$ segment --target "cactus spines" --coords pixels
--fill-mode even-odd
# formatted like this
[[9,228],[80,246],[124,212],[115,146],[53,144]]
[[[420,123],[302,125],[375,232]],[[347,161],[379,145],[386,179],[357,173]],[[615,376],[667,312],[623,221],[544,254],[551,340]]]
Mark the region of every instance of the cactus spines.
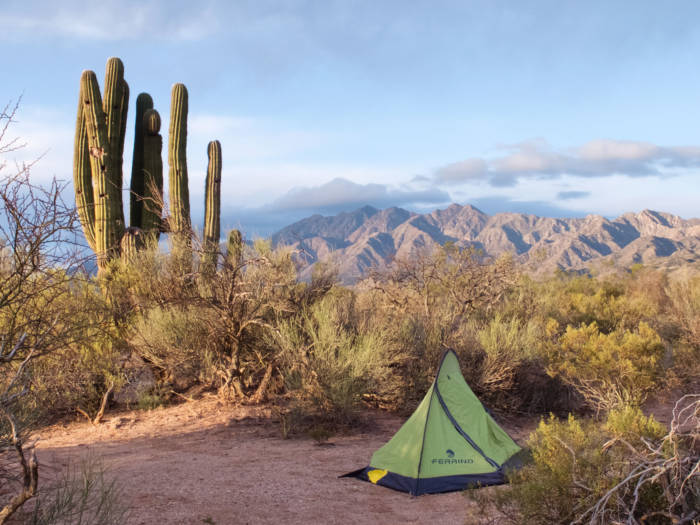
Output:
[[121,188],[116,182],[113,170],[112,153],[108,139],[108,128],[96,75],[91,71],[85,71],[81,78],[82,103],[89,147],[94,200],[95,232],[95,251],[97,255],[98,268],[104,269],[109,259],[118,255],[120,247],[119,243],[124,230],[123,211],[121,204]]
[[132,161],[132,166],[130,192],[130,226],[142,227],[142,217],[145,175],[144,171],[144,132],[143,125],[145,112],[153,108],[154,106],[151,96],[147,93],[140,93],[136,100],[136,115],[134,137],[134,147]]
[[143,194],[141,213],[141,227],[144,232],[149,232],[157,241],[160,233],[163,202],[163,175],[162,152],[162,137],[159,133],[161,120],[158,112],[154,109],[148,109],[143,116],[143,171],[144,175],[143,182]]
[[108,146],[110,154],[110,161],[111,183],[118,187],[119,209],[123,219],[122,190],[123,184],[123,175],[122,171],[124,142],[128,105],[129,89],[124,77],[124,67],[122,62],[119,58],[113,57],[108,60],[106,67],[103,106],[103,110],[106,117]]
[[241,233],[238,229],[234,229],[229,232],[227,240],[227,258],[228,264],[237,269],[241,264],[243,253],[243,238]]
[[169,185],[171,221],[170,227],[173,232],[187,235],[188,241],[191,226],[187,168],[186,159],[187,119],[188,107],[188,95],[186,87],[182,83],[177,83],[172,88],[168,154],[169,170]]
[[95,221],[94,200],[90,160],[90,153],[88,144],[87,131],[83,110],[83,92],[81,87],[78,106],[74,150],[74,161],[73,172],[77,211],[80,219],[86,240],[91,249],[95,252]]
[[204,240],[204,252],[203,261],[210,269],[216,266],[217,255],[220,236],[220,205],[222,160],[221,155],[221,143],[217,140],[209,142],[208,147],[208,166],[206,179],[205,196],[205,210],[203,240]]
[[133,261],[138,251],[142,249],[146,245],[147,241],[146,236],[140,228],[134,227],[128,227],[125,231],[121,239],[121,257],[123,262],[128,263]]

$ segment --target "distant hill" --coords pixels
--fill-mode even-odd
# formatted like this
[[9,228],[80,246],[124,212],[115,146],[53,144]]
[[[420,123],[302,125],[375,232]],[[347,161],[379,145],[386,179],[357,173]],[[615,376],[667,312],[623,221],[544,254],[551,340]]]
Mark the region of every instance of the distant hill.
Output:
[[520,262],[527,263],[536,274],[557,269],[582,271],[606,267],[627,267],[637,263],[673,269],[685,265],[700,266],[700,218],[685,220],[672,214],[647,210],[637,213],[626,213],[612,220],[596,215],[570,219],[550,218],[518,213],[501,213],[489,216],[473,206],[453,204],[446,209],[420,214],[394,207],[382,210],[367,206],[354,211],[329,217],[314,215],[284,228],[272,236],[273,246],[288,245],[297,250],[302,263],[301,278],[309,278],[313,263],[330,257],[339,265],[342,282],[351,283],[363,277],[371,267],[381,267],[397,256],[409,255],[426,247],[451,241],[463,246],[474,246],[488,255],[496,256],[508,252],[513,253]]

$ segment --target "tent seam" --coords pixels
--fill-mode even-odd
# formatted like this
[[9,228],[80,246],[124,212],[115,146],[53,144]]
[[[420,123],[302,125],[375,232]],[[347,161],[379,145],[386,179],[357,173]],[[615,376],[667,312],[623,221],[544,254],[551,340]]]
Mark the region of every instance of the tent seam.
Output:
[[436,380],[434,393],[436,393],[440,404],[451,422],[460,435],[490,464],[496,469],[500,469],[502,465],[500,465],[484,453],[482,450],[461,427],[449,410],[441,394],[437,385],[437,378]]
[[[436,378],[433,383],[434,390],[428,405],[428,408],[424,425],[423,434],[420,451],[419,458],[418,470],[417,470],[415,495],[417,496],[419,491],[420,478],[422,462],[422,458],[423,454],[426,435],[427,426],[429,419],[432,402],[432,398],[434,395],[437,388],[437,374]],[[439,374],[439,368],[438,371]]]

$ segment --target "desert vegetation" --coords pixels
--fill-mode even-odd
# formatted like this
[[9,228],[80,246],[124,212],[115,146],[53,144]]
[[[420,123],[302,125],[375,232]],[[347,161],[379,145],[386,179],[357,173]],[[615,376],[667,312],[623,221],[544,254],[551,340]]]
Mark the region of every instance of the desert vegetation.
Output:
[[[558,273],[535,279],[509,256],[491,259],[476,250],[449,243],[397,258],[353,287],[340,285],[333,265],[318,263],[308,281],[297,279],[297,253],[264,240],[252,241],[236,230],[226,233],[227,242],[220,246],[221,143],[210,142],[204,232],[197,236],[190,221],[185,152],[187,92],[179,83],[173,91],[169,154],[170,204],[164,203],[159,116],[147,94],[138,96],[130,228],[124,227],[121,162],[128,91],[120,61],[109,60],[103,105],[94,72],[83,74],[76,131],[75,206],[64,201],[63,185],[34,186],[27,166],[14,174],[0,173],[0,411],[1,523],[22,517],[32,523],[70,523],[78,508],[85,523],[119,523],[123,516],[116,488],[94,463],[71,473],[64,482],[36,498],[40,470],[34,457],[31,432],[62,417],[84,417],[97,425],[106,412],[126,408],[146,409],[212,395],[226,403],[273,405],[283,437],[308,434],[319,437],[352,430],[369,407],[409,414],[428,390],[443,350],[455,349],[470,387],[496,415],[542,418],[529,440],[532,462],[511,475],[511,486],[473,492],[493,523],[693,523],[700,507],[699,471],[700,276],[668,276],[662,271],[637,266],[599,276]],[[667,426],[644,412],[645,402],[662,394],[675,398]],[[99,271],[94,275],[84,271],[85,253],[81,234],[94,253]],[[10,106],[2,113],[6,126],[14,114]],[[160,235],[167,234],[168,250],[159,249]]]

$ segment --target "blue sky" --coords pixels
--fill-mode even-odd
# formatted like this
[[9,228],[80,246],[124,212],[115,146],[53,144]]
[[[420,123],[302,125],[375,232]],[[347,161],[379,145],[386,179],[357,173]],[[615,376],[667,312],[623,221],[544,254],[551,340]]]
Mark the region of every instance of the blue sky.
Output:
[[[223,227],[241,226],[251,235],[265,235],[293,220],[315,213],[331,214],[369,204],[379,207],[395,205],[422,211],[456,202],[474,204],[487,212],[516,211],[572,217],[595,213],[609,216],[649,208],[697,218],[700,192],[700,30],[700,4],[694,1],[647,2],[475,1],[214,1],[210,2],[152,1],[55,2],[3,0],[0,16],[1,65],[0,104],[23,96],[18,116],[9,133],[21,137],[28,146],[4,159],[21,162],[44,155],[32,170],[36,178],[72,178],[72,146],[79,77],[83,69],[94,69],[102,79],[106,58],[117,55],[124,61],[133,103],[138,92],[149,91],[167,126],[171,84],[185,82],[190,94],[188,159],[194,223],[201,222],[207,141],[219,138],[223,147]],[[130,166],[130,134],[125,150],[125,166]]]

